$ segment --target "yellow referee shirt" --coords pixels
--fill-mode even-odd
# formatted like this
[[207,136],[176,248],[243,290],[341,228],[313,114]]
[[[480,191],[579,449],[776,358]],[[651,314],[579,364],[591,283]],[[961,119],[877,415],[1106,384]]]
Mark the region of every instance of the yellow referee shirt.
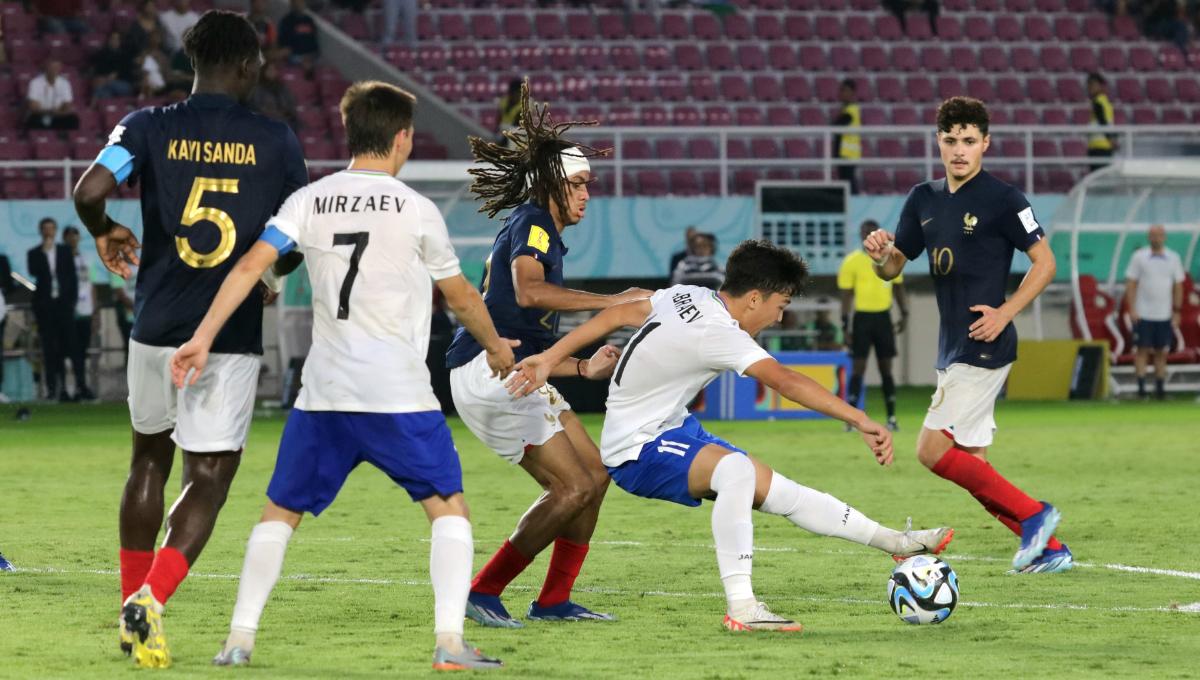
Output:
[[878,312],[890,309],[892,302],[892,284],[903,282],[902,276],[898,276],[892,281],[883,281],[873,270],[871,258],[862,250],[856,250],[846,256],[839,269],[837,283],[839,290],[854,290],[854,307],[856,312]]

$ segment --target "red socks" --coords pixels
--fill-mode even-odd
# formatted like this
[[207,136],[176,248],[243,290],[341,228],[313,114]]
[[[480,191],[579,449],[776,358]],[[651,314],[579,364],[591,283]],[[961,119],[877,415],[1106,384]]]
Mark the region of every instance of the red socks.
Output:
[[513,580],[531,563],[532,559],[521,554],[507,539],[497,552],[474,578],[471,584],[471,591],[483,594],[499,596],[508,584]]
[[175,548],[163,547],[156,554],[145,581],[150,586],[153,596],[164,605],[187,575],[189,568],[188,562],[182,553]]
[[1040,503],[1027,495],[1008,481],[986,462],[956,447],[951,447],[932,469],[934,473],[955,483],[969,492],[987,507],[1005,516],[1018,520],[1026,519],[1040,511],[1042,507]]
[[556,539],[545,582],[537,601],[538,606],[547,607],[566,602],[569,598],[574,583],[580,571],[589,549],[589,545],[574,543],[562,537]]
[[122,594],[122,603],[132,594],[141,588],[145,581],[154,560],[154,551],[139,551],[120,548],[119,553],[121,588]]

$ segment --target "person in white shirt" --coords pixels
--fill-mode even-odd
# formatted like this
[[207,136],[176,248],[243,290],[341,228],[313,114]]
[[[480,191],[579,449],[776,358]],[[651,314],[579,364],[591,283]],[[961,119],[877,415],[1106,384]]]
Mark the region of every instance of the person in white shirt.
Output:
[[696,393],[727,369],[756,379],[794,402],[855,426],[880,465],[890,465],[893,455],[891,433],[818,383],[780,364],[754,341],[754,336],[780,319],[792,296],[799,294],[807,277],[807,265],[789,249],[752,239],[739,245],[726,261],[726,277],[719,291],[696,286],[679,285],[655,292],[650,299],[620,304],[601,312],[542,353],[522,360],[507,385],[514,394],[526,394],[544,384],[551,368],[568,355],[625,326],[640,327],[627,344],[611,380],[601,443],[601,457],[616,485],[635,495],[699,507],[702,499],[713,499],[712,530],[728,607],[723,624],[729,630],[801,631],[799,623],[772,613],[755,595],[750,580],[754,551],[751,509],[785,517],[805,530],[869,545],[898,557],[943,551],[954,533],[948,528],[901,532],[886,528],[833,496],[797,484],[729,442],[709,434],[686,408]]
[[164,47],[168,53],[173,53],[182,48],[184,33],[199,21],[200,15],[190,8],[190,0],[174,0],[170,8],[159,13],[159,19],[166,32],[163,37]]
[[1180,327],[1183,297],[1184,270],[1179,255],[1166,247],[1166,233],[1163,225],[1152,225],[1148,233],[1149,245],[1134,252],[1127,266],[1126,273],[1127,284],[1125,299],[1133,325],[1134,345],[1136,350],[1135,363],[1139,397],[1146,398],[1145,376],[1150,357],[1153,356],[1155,367],[1156,399],[1165,399],[1165,381],[1168,354],[1176,342],[1176,329]]
[[280,256],[298,247],[305,256],[313,292],[313,343],[303,370],[303,386],[285,427],[263,517],[250,536],[229,636],[214,664],[248,664],[262,611],[280,572],[287,543],[305,511],[318,516],[334,499],[349,473],[363,461],[385,472],[421,504],[432,524],[430,569],[435,601],[435,670],[500,667],[462,638],[474,542],[465,504],[459,458],[432,387],[425,361],[431,324],[432,277],[450,307],[485,350],[491,371],[506,376],[515,362],[510,342],[499,337],[479,293],[463,276],[440,212],[430,201],[394,177],[412,151],[414,96],[387,83],[357,82],[346,91],[340,106],[352,160],[348,168],[296,191],[269,222],[261,238],[233,268],[193,338],[179,349],[172,361],[173,378],[180,387],[203,371],[213,337],[261,277]]
[[75,379],[75,392],[72,398],[76,401],[93,401],[96,397],[87,385],[87,355],[96,326],[94,324],[94,302],[96,298],[95,286],[92,280],[89,257],[79,248],[80,238],[79,228],[72,226],[66,226],[63,231],[63,242],[72,250],[78,284],[78,290],[74,314],[74,324],[72,329],[69,356]]
[[69,80],[61,75],[62,67],[61,61],[51,58],[46,63],[43,71],[29,82],[27,93],[27,110],[26,127],[33,129],[49,129],[62,130],[77,129],[79,125],[78,117],[74,110],[73,90]]

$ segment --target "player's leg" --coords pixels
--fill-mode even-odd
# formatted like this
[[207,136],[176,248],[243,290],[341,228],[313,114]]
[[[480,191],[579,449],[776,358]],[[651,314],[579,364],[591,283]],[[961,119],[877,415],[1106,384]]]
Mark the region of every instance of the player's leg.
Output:
[[992,369],[956,364],[938,372],[938,386],[917,441],[917,453],[919,461],[936,474],[964,488],[994,515],[1007,517],[1021,524],[1021,546],[1014,560],[1014,568],[1021,569],[1037,558],[1050,543],[1061,515],[1050,504],[1037,501],[1010,482],[988,463],[986,456],[995,431],[994,404],[1009,368]]
[[599,450],[573,411],[559,413],[559,419],[570,442],[573,454],[590,478],[589,484],[595,490],[590,502],[562,530],[555,540],[546,578],[538,598],[530,605],[529,618],[542,620],[615,620],[611,615],[592,611],[571,601],[571,591],[588,553],[590,541],[596,527],[601,506],[610,481],[608,473],[601,462]]
[[847,393],[847,402],[856,407],[865,409],[865,404],[859,403],[865,376],[867,362],[872,344],[871,330],[868,323],[869,315],[860,313],[855,313],[852,323],[851,350],[852,368]]
[[1169,350],[1169,344],[1156,350],[1154,355],[1155,369],[1155,398],[1161,400],[1165,400],[1165,383],[1167,372],[1167,361]]
[[1147,397],[1145,381],[1145,376],[1151,352],[1148,324],[1144,320],[1135,325],[1134,334],[1134,342],[1135,346],[1134,361],[1135,374],[1138,388],[1138,397],[1143,399]]
[[887,413],[887,427],[892,431],[898,431],[898,426],[895,415],[896,405],[896,388],[892,370],[893,359],[897,355],[895,331],[890,316],[890,312],[883,312],[877,319],[874,338],[877,363],[881,378],[881,385]]

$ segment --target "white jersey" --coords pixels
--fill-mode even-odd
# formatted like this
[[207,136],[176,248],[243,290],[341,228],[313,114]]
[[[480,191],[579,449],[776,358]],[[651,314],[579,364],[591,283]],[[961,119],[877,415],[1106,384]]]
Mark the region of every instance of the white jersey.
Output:
[[1150,321],[1170,321],[1173,313],[1173,286],[1184,281],[1185,273],[1179,255],[1166,247],[1161,253],[1155,254],[1149,246],[1136,250],[1127,265],[1126,279],[1136,281],[1138,285],[1134,302],[1134,307],[1140,318]]
[[304,255],[313,293],[313,342],[303,369],[302,386],[295,405],[303,410],[394,413],[439,410],[425,362],[431,325],[432,279],[441,280],[461,273],[444,221],[434,203],[386,173],[346,170],[329,176],[295,191],[268,223],[296,242]]
[[614,467],[639,457],[641,447],[665,431],[680,426],[688,415],[687,406],[698,392],[725,370],[734,370],[740,375],[753,364],[770,356],[730,315],[722,300],[710,289],[696,286],[678,285],[655,292],[650,299],[652,310],[645,323],[626,345],[610,383],[601,442],[601,457],[606,466]]

